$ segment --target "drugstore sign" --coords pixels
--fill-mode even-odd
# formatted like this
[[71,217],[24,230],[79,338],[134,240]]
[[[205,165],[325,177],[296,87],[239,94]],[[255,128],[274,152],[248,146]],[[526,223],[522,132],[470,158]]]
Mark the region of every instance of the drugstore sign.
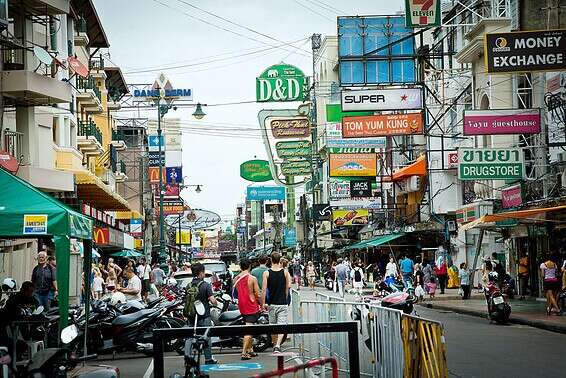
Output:
[[518,148],[496,148],[482,149],[462,148],[458,150],[459,176],[459,180],[518,180],[524,178],[524,157],[522,149]]

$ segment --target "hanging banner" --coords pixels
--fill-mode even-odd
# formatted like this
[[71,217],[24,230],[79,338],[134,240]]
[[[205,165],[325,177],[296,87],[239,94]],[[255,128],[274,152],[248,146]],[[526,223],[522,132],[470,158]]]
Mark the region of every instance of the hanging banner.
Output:
[[371,176],[377,176],[377,154],[329,154],[330,177],[348,177]]
[[464,110],[464,135],[488,135],[511,134],[538,134],[541,130],[541,118],[540,109],[510,109],[508,110]]
[[517,180],[524,178],[524,155],[521,148],[489,148],[485,149],[473,148],[461,148],[458,150],[459,172],[459,180]]
[[372,197],[372,182],[375,180],[369,179],[363,180],[354,180],[350,181],[350,193],[351,197],[355,198],[366,197]]
[[422,109],[423,105],[422,88],[388,88],[386,89],[343,90],[341,93],[341,102],[343,111],[358,111],[369,110],[373,111],[396,110],[409,110]]
[[384,136],[423,134],[423,118],[422,113],[410,113],[408,114],[374,115],[370,116],[344,117],[342,127],[342,136],[345,138],[358,138]]
[[564,30],[532,31],[525,31],[501,33],[491,33],[485,34],[484,41],[484,48],[485,66],[488,73],[530,72],[535,71],[562,71],[566,70],[566,29]]
[[165,168],[166,174],[166,182],[169,183],[179,183],[183,181],[182,167],[167,167]]
[[369,218],[369,213],[368,209],[357,209],[353,210],[337,209],[333,209],[332,212],[332,219],[333,225],[338,226],[342,226],[363,225],[368,224]]
[[308,79],[300,69],[294,66],[286,64],[279,64],[268,67],[256,80],[256,98],[257,102],[276,102],[303,101],[309,90],[309,83]]
[[441,22],[441,0],[405,0],[406,26],[410,28],[431,27],[440,26]]
[[515,185],[501,190],[502,208],[509,208],[521,206],[523,202],[522,195],[522,189],[521,185]]

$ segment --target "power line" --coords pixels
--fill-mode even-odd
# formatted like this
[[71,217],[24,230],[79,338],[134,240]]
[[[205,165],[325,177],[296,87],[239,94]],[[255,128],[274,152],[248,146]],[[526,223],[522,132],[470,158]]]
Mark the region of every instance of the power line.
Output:
[[301,3],[297,0],[293,0],[295,3],[302,7],[319,16],[323,18],[332,22],[334,22],[336,21],[319,12],[313,9],[306,5]]

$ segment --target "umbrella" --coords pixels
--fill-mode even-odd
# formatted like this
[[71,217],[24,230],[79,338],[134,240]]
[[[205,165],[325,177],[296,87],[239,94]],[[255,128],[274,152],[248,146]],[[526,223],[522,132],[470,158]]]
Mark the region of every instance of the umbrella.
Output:
[[124,250],[111,254],[111,256],[118,257],[140,257],[144,256],[144,254],[130,249],[124,249]]

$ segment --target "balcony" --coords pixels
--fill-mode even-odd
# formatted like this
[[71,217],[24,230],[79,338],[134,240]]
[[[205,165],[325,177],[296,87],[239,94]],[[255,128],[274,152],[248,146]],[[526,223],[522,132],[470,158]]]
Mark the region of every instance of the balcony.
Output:
[[81,104],[82,108],[88,113],[100,114],[104,111],[101,101],[101,93],[99,88],[97,87],[95,78],[91,76],[87,78],[77,77],[77,87],[78,91],[77,96],[77,102]]
[[113,130],[112,131],[112,138],[111,143],[117,151],[123,151],[127,149],[126,142],[122,138],[123,134],[117,131]]
[[58,169],[63,170],[74,171],[72,172],[84,170],[82,162],[83,155],[78,150],[73,147],[63,147],[54,145],[54,149],[56,153],[55,162],[55,167]]
[[97,56],[99,57],[92,58],[89,62],[89,68],[91,76],[95,78],[100,79],[106,80],[107,75],[104,69],[104,60],[102,56]]
[[111,111],[116,111],[121,109],[120,98],[121,100],[122,95],[116,88],[112,87],[110,87],[109,89],[108,87],[107,104],[107,108]]
[[23,160],[22,145],[22,140],[23,134],[19,132],[8,130],[10,129],[5,129],[2,134],[2,144],[0,149],[6,152],[15,158],[20,162]]
[[87,47],[90,41],[89,40],[87,32],[87,23],[85,18],[83,17],[79,17],[77,21],[75,23],[75,29],[76,33],[74,37],[74,45],[78,47]]
[[63,14],[68,14],[70,9],[70,0],[24,0],[16,2],[11,0],[9,3],[9,15],[21,13],[22,7],[26,12],[35,16],[43,16],[47,15],[52,16]]
[[119,183],[125,182],[128,178],[126,174],[126,165],[123,161],[119,161],[117,164],[116,170],[114,173],[116,182]]
[[100,155],[104,152],[102,146],[102,135],[100,131],[97,127],[95,123],[91,121],[79,121],[78,126],[77,145],[79,149],[84,155],[91,156],[95,156]]

